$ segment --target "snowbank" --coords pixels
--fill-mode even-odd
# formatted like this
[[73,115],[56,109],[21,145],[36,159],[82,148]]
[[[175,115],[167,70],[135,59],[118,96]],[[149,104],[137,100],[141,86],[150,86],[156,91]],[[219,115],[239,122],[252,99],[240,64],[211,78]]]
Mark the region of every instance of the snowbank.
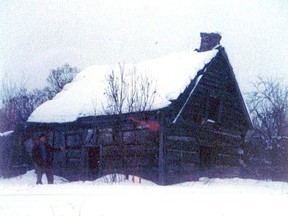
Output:
[[[107,98],[105,95],[105,90],[107,87],[107,76],[113,69],[116,74],[119,69],[119,65],[100,65],[92,66],[80,72],[71,83],[66,85],[63,90],[52,99],[39,106],[30,116],[27,122],[72,122],[76,120],[80,117],[88,116],[101,115],[105,113],[103,109],[107,103]],[[218,50],[217,49],[205,52],[182,52],[169,55],[137,64],[124,64],[126,77],[129,81],[129,76],[132,76],[132,72],[135,68],[137,74],[152,79],[156,84],[156,94],[154,103],[151,109],[156,109],[164,107],[170,104],[170,100],[176,98],[185,88],[195,76],[197,72],[203,68],[217,54]],[[124,112],[128,112],[128,107],[124,108]]]
[[226,215],[228,216],[259,215],[263,216],[268,215],[287,216],[288,187],[288,183],[280,182],[248,180],[240,179],[236,178],[232,179],[214,179],[202,178],[196,182],[189,182],[171,186],[159,186],[145,180],[140,184],[136,184],[132,183],[131,178],[127,181],[122,181],[112,184],[106,182],[105,177],[96,181],[86,182],[77,182],[69,183],[59,177],[55,177],[55,185],[35,185],[36,175],[31,171],[22,176],[10,179],[0,179],[0,215],[10,216],[14,215],[49,216],[59,215],[76,216],[92,216],[138,215],[142,216],[155,215],[194,215],[209,216]]

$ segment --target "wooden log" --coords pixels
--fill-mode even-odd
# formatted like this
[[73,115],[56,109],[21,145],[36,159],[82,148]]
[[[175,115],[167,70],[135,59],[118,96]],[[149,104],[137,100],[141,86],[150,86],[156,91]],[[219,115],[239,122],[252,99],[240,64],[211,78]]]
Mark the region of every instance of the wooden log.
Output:
[[158,165],[158,173],[159,177],[158,178],[158,182],[160,185],[164,185],[165,184],[164,175],[164,147],[165,143],[164,136],[165,131],[164,126],[164,121],[165,115],[164,117],[164,112],[161,112],[160,115],[161,115],[159,136],[160,136],[159,144],[159,148]]
[[195,137],[184,136],[180,136],[174,135],[176,136],[169,135],[171,136],[167,136],[167,140],[170,141],[168,140],[174,141],[178,141],[191,142],[195,142]]

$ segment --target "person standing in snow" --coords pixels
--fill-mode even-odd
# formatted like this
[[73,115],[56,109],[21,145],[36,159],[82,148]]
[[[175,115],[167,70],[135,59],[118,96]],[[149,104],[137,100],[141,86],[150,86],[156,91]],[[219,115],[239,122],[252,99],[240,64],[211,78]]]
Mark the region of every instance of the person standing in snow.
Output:
[[42,184],[42,177],[43,173],[45,173],[47,178],[48,184],[52,184],[54,183],[54,179],[52,169],[52,154],[53,152],[57,152],[61,150],[64,150],[64,148],[55,148],[48,144],[47,138],[45,134],[40,134],[39,139],[34,145],[32,149],[32,157],[35,167],[37,175],[37,179],[36,184]]

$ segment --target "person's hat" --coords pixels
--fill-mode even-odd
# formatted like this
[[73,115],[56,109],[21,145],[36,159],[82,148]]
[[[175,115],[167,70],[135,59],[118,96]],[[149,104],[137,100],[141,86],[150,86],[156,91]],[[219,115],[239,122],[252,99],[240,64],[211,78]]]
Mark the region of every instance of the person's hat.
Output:
[[47,136],[43,133],[42,132],[39,136],[39,140],[41,137],[45,137]]

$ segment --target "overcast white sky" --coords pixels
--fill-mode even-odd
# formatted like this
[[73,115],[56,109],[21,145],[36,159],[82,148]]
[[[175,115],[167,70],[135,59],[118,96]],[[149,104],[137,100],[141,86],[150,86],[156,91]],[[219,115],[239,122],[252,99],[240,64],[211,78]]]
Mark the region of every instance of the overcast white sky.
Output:
[[250,90],[249,83],[257,76],[263,74],[288,80],[288,60],[287,56],[288,40],[288,0],[191,0],[163,1],[151,0],[147,1],[127,0],[68,0],[10,0],[0,2],[0,80],[6,73],[14,80],[21,82],[28,80],[27,87],[44,87],[49,70],[68,63],[81,69],[97,64],[114,64],[118,62],[135,63],[148,59],[175,52],[195,49],[199,47],[200,41],[199,32],[219,31],[222,35],[221,44],[225,47],[243,92]]

